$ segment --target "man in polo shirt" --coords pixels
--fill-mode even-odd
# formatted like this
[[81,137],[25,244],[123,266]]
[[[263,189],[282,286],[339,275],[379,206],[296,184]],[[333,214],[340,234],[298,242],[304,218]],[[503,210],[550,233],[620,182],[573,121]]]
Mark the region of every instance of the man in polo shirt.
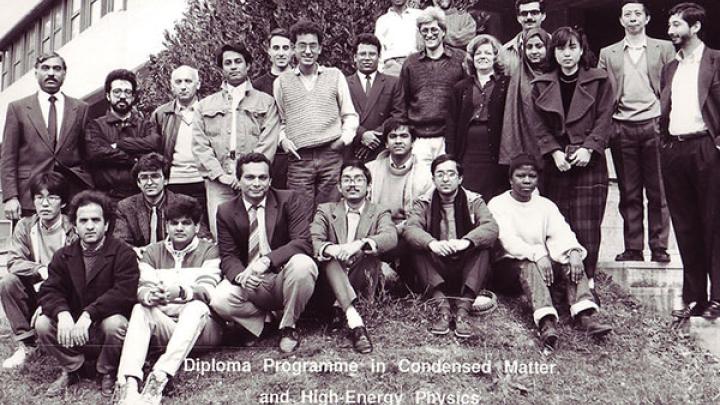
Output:
[[338,201],[340,196],[337,186],[337,174],[342,163],[344,148],[352,143],[359,123],[358,116],[354,108],[346,79],[338,68],[321,66],[316,62],[322,50],[323,32],[317,24],[307,21],[300,21],[291,27],[291,39],[294,44],[296,57],[298,65],[291,71],[281,74],[274,83],[274,93],[283,126],[280,137],[280,145],[289,154],[287,185],[289,189],[298,191],[316,206],[324,202]]
[[391,5],[386,14],[379,17],[376,23],[374,32],[382,44],[380,66],[379,70],[385,74],[398,77],[403,64],[409,55],[415,52],[419,49],[418,42],[418,30],[416,24],[416,20],[420,13],[420,10],[408,6],[408,0],[392,0]]

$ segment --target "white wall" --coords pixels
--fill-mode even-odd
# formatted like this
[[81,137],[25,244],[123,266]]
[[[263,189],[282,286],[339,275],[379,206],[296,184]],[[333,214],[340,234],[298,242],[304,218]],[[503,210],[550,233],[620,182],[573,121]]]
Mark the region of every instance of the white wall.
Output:
[[[128,0],[127,10],[108,13],[98,22],[92,25],[57,51],[66,59],[68,67],[67,75],[62,90],[65,94],[77,98],[81,98],[103,87],[105,77],[109,71],[119,68],[136,69],[148,61],[150,55],[158,52],[163,49],[164,30],[172,30],[175,21],[181,18],[186,8],[186,0]],[[0,93],[0,128],[4,128],[7,106],[11,101],[24,97],[37,91],[37,84],[32,68],[24,76]]]

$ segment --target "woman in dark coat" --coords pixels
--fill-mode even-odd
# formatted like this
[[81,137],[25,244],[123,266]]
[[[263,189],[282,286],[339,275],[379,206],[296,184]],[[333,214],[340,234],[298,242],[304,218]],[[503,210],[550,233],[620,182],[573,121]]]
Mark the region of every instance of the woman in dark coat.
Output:
[[447,124],[446,150],[456,156],[464,167],[463,187],[480,194],[486,202],[508,189],[507,167],[498,163],[500,140],[504,114],[505,100],[509,79],[504,73],[502,46],[497,39],[492,36],[483,34],[473,38],[467,47],[468,55],[466,62],[469,76],[456,84],[453,89]]
[[534,79],[532,94],[536,117],[532,120],[533,130],[538,139],[539,150],[544,158],[544,187],[540,190],[543,195],[555,202],[575,233],[579,241],[589,252],[583,264],[592,288],[594,275],[597,264],[601,235],[601,226],[607,198],[608,184],[608,174],[605,153],[611,131],[611,118],[613,110],[613,90],[606,71],[590,67],[595,65],[585,37],[570,27],[562,27],[553,33],[549,51],[551,71]]

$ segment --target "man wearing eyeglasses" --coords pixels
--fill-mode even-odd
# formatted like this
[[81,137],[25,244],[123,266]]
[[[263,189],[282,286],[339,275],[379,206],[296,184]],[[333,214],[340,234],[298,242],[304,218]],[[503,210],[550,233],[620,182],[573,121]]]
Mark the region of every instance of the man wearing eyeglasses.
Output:
[[142,116],[134,107],[137,100],[137,78],[133,72],[123,69],[110,71],[105,80],[105,91],[110,107],[105,115],[89,122],[85,131],[85,141],[86,155],[96,188],[103,192],[115,202],[119,201],[138,192],[136,180],[130,172],[139,157],[147,153],[161,151],[161,140],[159,135],[152,130],[152,123],[144,120]]
[[[131,173],[136,180],[141,192],[120,201],[117,206],[115,227],[112,236],[124,241],[134,249],[140,259],[145,249],[150,244],[165,240],[166,235],[165,218],[166,207],[171,203],[178,201],[194,201],[194,198],[182,194],[174,193],[167,189],[170,166],[160,153],[151,153],[141,157],[133,167]],[[211,235],[204,223],[200,223],[198,237],[210,240]]]
[[436,304],[439,313],[430,326],[430,332],[436,335],[445,335],[450,332],[453,319],[450,299],[455,300],[454,328],[456,337],[465,338],[472,336],[473,329],[468,316],[471,305],[479,291],[484,287],[489,270],[490,251],[498,237],[498,225],[480,195],[462,188],[463,166],[450,155],[442,154],[433,161],[431,167],[435,187],[416,200],[405,226],[404,237],[412,248],[418,276],[427,293]]
[[338,201],[340,196],[337,187],[337,174],[341,166],[345,147],[352,144],[359,124],[359,119],[354,107],[346,78],[338,68],[321,66],[316,62],[322,51],[323,32],[317,24],[309,21],[300,21],[292,26],[290,30],[291,41],[294,43],[297,66],[290,71],[282,73],[274,82],[274,93],[281,119],[280,145],[288,154],[288,164],[287,183],[288,189],[297,191],[316,206],[321,203]]
[[503,46],[506,52],[506,67],[510,72],[516,68],[521,58],[523,38],[524,33],[533,28],[540,28],[542,23],[546,17],[544,0],[516,0],[515,5],[517,16],[517,20],[523,30]]
[[379,255],[388,252],[397,245],[397,233],[388,208],[381,207],[366,200],[369,186],[372,182],[370,170],[359,160],[345,161],[341,168],[339,189],[342,195],[342,202],[321,204],[318,208],[313,223],[310,228],[315,256],[321,264],[322,272],[334,295],[332,327],[338,329],[342,323],[347,323],[354,349],[359,353],[366,354],[372,352],[373,347],[362,318],[354,306],[358,293],[371,297],[377,288],[381,267]]

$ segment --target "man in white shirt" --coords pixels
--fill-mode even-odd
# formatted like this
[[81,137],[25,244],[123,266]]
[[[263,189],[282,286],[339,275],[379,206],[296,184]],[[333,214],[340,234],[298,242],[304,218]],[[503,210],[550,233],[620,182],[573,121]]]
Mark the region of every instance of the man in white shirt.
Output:
[[[720,52],[707,48],[698,36],[705,23],[705,9],[694,3],[682,3],[670,9],[668,35],[678,51],[676,59],[664,66],[661,78],[661,114],[660,125],[662,142],[661,155],[661,166],[668,204],[684,268],[683,290],[682,295],[685,307],[672,312],[673,316],[682,319],[700,315],[713,319],[720,317],[720,238],[716,237],[720,216],[720,132]],[[710,280],[710,296],[708,300],[708,275]]]
[[379,70],[388,75],[395,76],[399,76],[402,66],[407,56],[419,50],[418,43],[418,38],[419,32],[416,24],[416,20],[421,11],[408,6],[408,0],[392,0],[391,5],[387,13],[379,17],[375,26],[375,33],[382,45],[380,66]]

